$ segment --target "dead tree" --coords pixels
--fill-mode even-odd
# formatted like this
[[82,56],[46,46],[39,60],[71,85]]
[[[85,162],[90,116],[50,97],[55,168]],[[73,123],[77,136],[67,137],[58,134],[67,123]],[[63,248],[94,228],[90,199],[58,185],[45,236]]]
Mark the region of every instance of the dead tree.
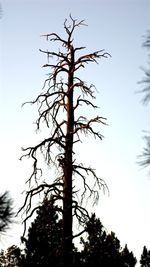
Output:
[[[81,142],[81,134],[91,134],[95,137],[101,140],[103,136],[101,133],[94,130],[94,124],[98,123],[105,124],[105,118],[100,116],[88,119],[84,114],[79,114],[79,107],[86,105],[94,109],[98,108],[88,98],[95,99],[94,95],[95,87],[92,85],[88,86],[77,74],[78,70],[85,67],[87,63],[97,62],[98,59],[107,58],[109,54],[102,50],[80,56],[76,56],[86,47],[74,47],[73,36],[74,30],[78,27],[84,25],[84,21],[77,21],[70,16],[71,23],[69,26],[67,18],[64,23],[64,29],[67,36],[66,39],[55,33],[43,35],[49,42],[59,42],[61,49],[57,52],[39,50],[46,55],[49,62],[42,67],[50,69],[50,73],[44,83],[43,90],[34,101],[27,102],[33,104],[38,103],[38,118],[36,122],[37,130],[43,129],[45,123],[46,127],[49,131],[48,137],[44,139],[36,145],[23,149],[24,155],[20,158],[27,157],[33,159],[33,171],[28,181],[30,185],[29,189],[26,193],[24,204],[21,209],[25,209],[26,213],[26,217],[24,220],[25,226],[27,220],[38,207],[32,208],[32,199],[41,192],[52,193],[55,200],[62,202],[63,236],[63,266],[72,267],[72,253],[73,227],[73,219],[75,215],[81,225],[88,216],[88,211],[84,208],[82,204],[85,197],[93,197],[95,203],[98,199],[100,189],[105,190],[107,186],[103,180],[96,175],[95,170],[80,163],[76,163],[75,152],[75,147],[78,142]],[[55,167],[58,175],[54,179],[44,178],[43,166],[40,161],[40,153],[43,157],[46,165]],[[77,183],[80,183],[80,202],[77,196],[78,193]],[[93,177],[93,185],[88,183],[88,176]]]

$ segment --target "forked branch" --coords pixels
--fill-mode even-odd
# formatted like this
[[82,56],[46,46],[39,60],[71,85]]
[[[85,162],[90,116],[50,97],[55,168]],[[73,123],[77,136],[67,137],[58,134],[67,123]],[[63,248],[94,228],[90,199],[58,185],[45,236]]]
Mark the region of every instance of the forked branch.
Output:
[[[20,159],[26,157],[31,159],[33,163],[33,168],[32,173],[28,180],[30,188],[26,193],[25,201],[19,212],[25,210],[26,218],[24,219],[25,227],[27,219],[30,218],[36,209],[32,207],[32,199],[43,192],[54,195],[54,201],[58,200],[62,202],[62,213],[64,225],[64,248],[66,254],[72,248],[72,216],[76,216],[80,224],[84,223],[88,216],[88,211],[83,206],[84,199],[93,197],[93,203],[97,202],[99,198],[99,192],[102,188],[104,192],[108,189],[104,181],[96,175],[95,170],[90,167],[86,167],[82,164],[75,164],[75,145],[80,139],[80,134],[83,133],[86,135],[90,134],[102,140],[103,136],[100,132],[95,130],[94,125],[97,124],[106,125],[106,119],[102,116],[98,115],[93,118],[87,119],[86,108],[81,112],[79,108],[82,104],[91,108],[97,109],[97,105],[92,102],[95,98],[95,87],[92,83],[89,87],[77,74],[80,67],[84,67],[89,63],[97,63],[100,58],[107,58],[111,55],[102,49],[95,52],[86,54],[79,57],[77,51],[82,51],[85,47],[74,47],[73,36],[74,30],[78,27],[84,25],[84,20],[79,21],[75,19],[70,15],[71,24],[68,24],[67,18],[64,23],[64,30],[68,37],[64,38],[54,32],[44,35],[49,42],[59,42],[63,47],[63,51],[45,51],[40,48],[40,52],[44,53],[48,59],[48,63],[42,66],[50,69],[50,73],[44,83],[41,94],[39,94],[35,100],[28,103],[33,104],[38,104],[38,117],[36,121],[37,130],[42,130],[43,122],[46,123],[49,132],[49,136],[38,143],[37,145],[28,147],[23,150],[25,154]],[[56,177],[50,181],[44,183],[43,181],[47,181],[47,177],[44,176],[43,167],[41,163],[41,154],[44,159],[44,161],[48,168],[52,166],[56,168]],[[78,193],[77,182],[78,177],[82,185],[82,189],[80,192],[80,204],[77,198]],[[34,187],[31,182],[34,178],[35,183]],[[87,181],[89,176],[93,183]],[[42,177],[42,182],[39,178],[39,174]]]

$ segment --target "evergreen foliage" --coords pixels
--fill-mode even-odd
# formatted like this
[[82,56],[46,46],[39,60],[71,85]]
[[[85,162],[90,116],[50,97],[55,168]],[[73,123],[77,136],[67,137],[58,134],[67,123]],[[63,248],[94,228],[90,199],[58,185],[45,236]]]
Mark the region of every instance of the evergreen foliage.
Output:
[[11,198],[10,197],[8,192],[7,191],[2,194],[0,194],[0,233],[2,233],[6,231],[9,227],[10,223],[12,223],[13,211],[13,203]]
[[10,247],[6,250],[7,251],[1,250],[0,255],[0,267],[23,267],[23,261],[24,257],[21,252],[20,248],[14,245]]
[[81,242],[83,245],[83,251],[81,252],[82,256],[82,261],[84,262],[84,266],[89,267],[102,267],[100,266],[107,267],[115,266],[118,267],[124,267],[126,266],[131,267],[135,266],[136,262],[136,259],[131,251],[130,253],[126,245],[123,251],[120,245],[120,242],[113,232],[109,234],[106,232],[100,220],[96,218],[95,214],[93,214],[87,224],[87,230],[88,236],[86,242],[82,237]]
[[144,267],[150,267],[150,250],[147,250],[146,245],[145,247],[144,245],[143,250],[141,257],[140,262],[141,265],[139,266]]
[[[61,267],[63,263],[62,258],[62,220],[59,216],[59,208],[54,203],[52,196],[49,200],[46,196],[38,209],[36,217],[29,228],[27,237],[22,239],[24,242],[25,248],[23,253],[20,248],[13,246],[8,248],[6,252],[1,251],[0,256],[0,267],[31,267],[35,266],[54,267]],[[114,232],[108,233],[102,224],[99,218],[96,218],[96,214],[92,214],[85,226],[86,235],[81,239],[82,248],[80,252],[74,245],[73,252],[73,267],[113,267],[111,266],[120,267],[134,267],[137,261],[132,252],[130,252],[126,244],[124,248],[121,247],[119,239],[116,236]],[[150,253],[145,246],[140,261],[141,267],[150,267]]]
[[[143,102],[144,104],[148,104],[150,100],[150,29],[147,33],[146,37],[145,35],[145,40],[142,46],[148,50],[148,67],[143,69],[144,71],[144,77],[141,81],[140,83],[142,83],[143,87],[142,92],[144,93]],[[145,146],[143,150],[143,152],[140,156],[140,159],[139,164],[143,166],[148,167],[150,166],[150,133],[149,131],[145,131],[147,132],[145,136],[144,137],[146,145]]]
[[28,231],[28,238],[24,239],[25,245],[25,266],[31,267],[36,266],[46,266],[44,267],[52,266],[57,267],[55,266],[60,266],[61,261],[62,243],[62,220],[59,219],[57,211],[58,207],[54,205],[52,197],[49,201],[46,197],[42,204],[39,208],[37,212],[37,216]]

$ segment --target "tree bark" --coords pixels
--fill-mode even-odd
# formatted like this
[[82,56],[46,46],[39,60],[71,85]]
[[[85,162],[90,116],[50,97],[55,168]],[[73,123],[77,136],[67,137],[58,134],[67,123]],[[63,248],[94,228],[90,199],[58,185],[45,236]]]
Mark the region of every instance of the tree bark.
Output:
[[[86,116],[85,112],[81,112],[78,117],[73,116],[78,107],[84,105],[93,108],[97,108],[87,97],[94,99],[95,85],[88,86],[82,79],[75,74],[80,68],[84,68],[86,64],[92,62],[97,63],[97,59],[102,58],[106,58],[110,55],[102,49],[98,51],[75,57],[75,53],[86,47],[73,47],[73,33],[76,28],[84,24],[84,20],[78,21],[70,16],[71,26],[65,19],[64,28],[67,35],[67,39],[62,39],[56,32],[44,35],[46,39],[52,42],[58,42],[64,47],[63,51],[56,52],[39,50],[47,55],[48,59],[52,59],[42,66],[52,69],[44,83],[43,90],[34,101],[26,102],[33,104],[37,103],[39,105],[38,112],[38,118],[36,122],[37,130],[39,130],[44,122],[47,128],[52,128],[51,134],[36,145],[23,148],[24,153],[20,159],[24,157],[32,159],[33,163],[33,169],[28,181],[30,190],[26,191],[26,196],[23,204],[19,211],[26,210],[26,215],[24,222],[24,235],[26,230],[26,223],[38,207],[32,208],[32,199],[37,195],[42,192],[47,195],[52,193],[55,201],[62,201],[62,205],[60,209],[62,213],[63,226],[62,241],[62,263],[63,267],[73,267],[73,216],[77,218],[78,222],[83,225],[89,216],[87,209],[83,206],[85,197],[89,198],[93,197],[93,203],[97,202],[99,198],[99,190],[108,188],[103,180],[95,174],[95,170],[80,163],[75,163],[73,157],[73,147],[76,142],[81,142],[80,133],[85,135],[90,134],[102,141],[103,135],[93,129],[93,124],[98,123],[105,124],[105,118],[99,116],[89,119]],[[42,155],[47,166],[55,167],[60,171],[58,175],[50,180],[45,177],[39,155]],[[75,188],[77,187],[73,183],[73,174],[81,181],[80,202],[77,198]],[[88,179],[89,174],[93,179],[93,184],[88,184]],[[78,90],[76,97],[74,97],[74,90]],[[39,182],[39,177],[42,177],[42,181]],[[51,60],[55,58],[54,63]],[[64,74],[66,79],[63,80]],[[64,115],[64,118],[60,118]]]
[[64,161],[64,187],[63,208],[63,249],[64,266],[72,267],[72,231],[73,220],[72,215],[72,175],[73,169],[72,164],[73,142],[74,119],[73,95],[73,85],[74,63],[74,49],[71,45],[70,50],[71,59],[70,63],[68,75],[68,80],[67,101],[67,126],[65,154]]

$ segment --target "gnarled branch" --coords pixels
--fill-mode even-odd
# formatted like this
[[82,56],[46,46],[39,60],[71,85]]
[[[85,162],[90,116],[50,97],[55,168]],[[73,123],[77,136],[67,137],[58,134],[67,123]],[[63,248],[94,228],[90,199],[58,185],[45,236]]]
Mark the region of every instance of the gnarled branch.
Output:
[[[78,219],[79,224],[83,224],[88,217],[88,211],[83,205],[84,200],[93,197],[93,203],[97,202],[99,198],[99,189],[104,191],[108,189],[104,181],[96,175],[95,170],[90,167],[86,167],[82,164],[75,164],[75,144],[80,141],[80,134],[83,133],[86,135],[91,134],[101,140],[103,136],[100,132],[96,131],[93,126],[96,122],[106,126],[106,119],[102,116],[97,115],[93,118],[88,119],[86,115],[86,110],[79,113],[78,107],[83,104],[92,108],[97,109],[96,105],[88,99],[89,96],[92,100],[96,99],[94,94],[96,87],[92,84],[89,86],[77,75],[79,68],[91,62],[98,63],[98,59],[110,57],[109,53],[101,50],[78,57],[76,52],[85,48],[83,46],[75,48],[73,42],[73,34],[75,29],[80,26],[85,25],[83,20],[79,21],[75,19],[70,15],[71,25],[68,25],[68,19],[64,23],[64,28],[67,38],[63,38],[55,32],[49,34],[43,35],[48,41],[53,42],[58,41],[63,47],[63,51],[45,51],[40,49],[41,52],[47,55],[48,63],[42,66],[50,69],[50,73],[44,83],[41,94],[39,94],[35,100],[30,102],[32,104],[38,104],[38,117],[36,121],[37,130],[42,129],[43,121],[47,127],[52,129],[47,138],[41,141],[36,146],[30,146],[24,149],[25,154],[20,158],[29,157],[33,162],[33,169],[31,175],[28,180],[30,188],[26,193],[25,201],[19,212],[25,210],[26,216],[24,220],[25,230],[26,228],[26,221],[30,218],[37,208],[32,206],[32,198],[43,192],[47,194],[53,194],[55,201],[59,200],[62,204],[64,260],[67,253],[70,262],[73,235],[72,234],[72,215]],[[55,179],[52,179],[51,183],[43,183],[45,180],[43,176],[43,166],[39,157],[41,153],[48,168],[51,163],[56,167],[57,174]],[[80,178],[82,186],[80,193],[80,201],[78,201],[78,188],[76,182],[76,177]],[[88,183],[88,176],[92,177],[93,181],[92,185]],[[36,186],[31,187],[31,181],[34,179]],[[70,267],[67,260],[63,265]],[[39,178],[39,175],[42,176],[42,182]]]

